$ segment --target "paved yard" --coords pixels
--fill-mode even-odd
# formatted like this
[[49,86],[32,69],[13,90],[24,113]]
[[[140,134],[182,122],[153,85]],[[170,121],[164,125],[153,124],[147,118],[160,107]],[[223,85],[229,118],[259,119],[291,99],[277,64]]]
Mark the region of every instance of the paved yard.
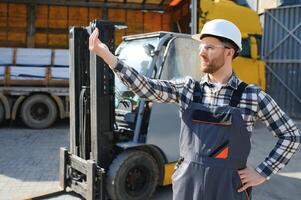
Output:
[[[13,127],[8,125],[0,128],[0,200],[20,199],[25,196],[57,188],[58,182],[59,147],[67,147],[69,138],[67,120],[56,124],[53,128],[45,130],[30,130],[19,124]],[[294,158],[282,172],[272,177],[270,181],[254,189],[253,199],[258,200],[297,200],[301,199],[301,155],[300,150],[294,157]],[[249,161],[250,165],[255,166],[267,155],[268,150],[272,148],[276,140],[267,131],[265,127],[258,125],[252,139],[253,150]],[[162,187],[157,190],[155,196],[151,199],[158,200],[167,200],[172,199],[171,187]],[[81,199],[71,194],[67,194],[50,199]],[[297,122],[300,128],[301,123]]]

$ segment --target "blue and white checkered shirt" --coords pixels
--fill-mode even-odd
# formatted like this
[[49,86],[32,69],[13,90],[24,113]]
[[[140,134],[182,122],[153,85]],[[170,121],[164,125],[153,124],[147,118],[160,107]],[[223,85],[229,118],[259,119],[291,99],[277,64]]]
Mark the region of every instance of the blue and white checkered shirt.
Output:
[[[297,150],[300,144],[300,134],[297,128],[289,117],[283,112],[272,98],[258,87],[254,85],[248,85],[242,95],[241,100],[237,107],[241,109],[242,117],[246,124],[248,131],[252,132],[256,121],[258,119],[265,123],[269,130],[278,138],[278,142],[274,148],[266,158],[256,169],[260,174],[267,178],[269,178],[272,173],[276,173],[286,165],[292,156]],[[135,69],[131,68],[121,61],[118,61],[117,65],[114,69],[115,72],[128,87],[139,96],[148,100],[167,103],[178,103],[180,106],[180,111],[185,110],[193,99],[193,93],[196,80],[195,82],[190,76],[183,79],[172,81],[151,79],[139,74]],[[233,92],[238,86],[241,81],[233,74],[226,85],[218,85],[211,83],[207,76],[204,76],[200,83],[204,85],[204,92],[202,100],[205,105],[214,106],[222,106],[229,105],[231,97]]]

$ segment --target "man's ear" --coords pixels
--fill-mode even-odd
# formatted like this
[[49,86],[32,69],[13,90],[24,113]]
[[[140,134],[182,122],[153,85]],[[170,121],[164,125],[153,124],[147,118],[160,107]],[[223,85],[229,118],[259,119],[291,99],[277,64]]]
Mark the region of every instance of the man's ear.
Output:
[[233,57],[235,53],[235,50],[233,49],[229,49],[228,54],[227,52],[227,56],[232,56]]

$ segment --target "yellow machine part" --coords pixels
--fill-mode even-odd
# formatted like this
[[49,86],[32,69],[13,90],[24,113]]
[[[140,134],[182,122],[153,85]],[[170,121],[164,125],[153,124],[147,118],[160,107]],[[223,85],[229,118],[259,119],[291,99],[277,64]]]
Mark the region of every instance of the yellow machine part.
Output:
[[225,19],[230,21],[237,25],[243,34],[248,34],[255,35],[253,34],[262,35],[262,26],[261,28],[259,17],[256,12],[247,7],[241,6],[229,0],[214,0],[216,1],[208,0],[200,0],[200,9],[201,7],[199,26],[199,30],[201,30],[204,24],[208,21],[219,18]]
[[247,83],[251,84],[255,84],[259,86],[264,90],[266,89],[265,75],[265,71],[264,62],[260,60],[247,59],[242,57],[236,57],[238,58],[234,59],[233,65],[234,71],[238,76],[239,78]]
[[170,185],[172,183],[172,179],[171,179],[175,166],[176,162],[171,162],[173,163],[169,163],[165,164],[164,169],[164,174],[163,185]]

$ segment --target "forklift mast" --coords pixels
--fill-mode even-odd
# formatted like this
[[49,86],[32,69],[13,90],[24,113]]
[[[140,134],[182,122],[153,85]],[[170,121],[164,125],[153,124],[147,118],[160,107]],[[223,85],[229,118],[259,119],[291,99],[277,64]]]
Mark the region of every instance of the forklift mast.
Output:
[[60,184],[62,188],[70,187],[71,189],[80,194],[87,199],[105,199],[104,188],[104,174],[113,158],[112,153],[114,136],[113,134],[115,119],[114,75],[112,71],[103,60],[94,54],[89,52],[88,45],[89,35],[95,28],[99,28],[99,37],[101,41],[107,45],[110,51],[114,52],[114,34],[115,28],[113,23],[109,21],[99,20],[92,21],[89,27],[73,27],[70,31],[70,38],[69,42],[70,48],[70,141],[70,153],[65,149],[61,149],[60,176]]

